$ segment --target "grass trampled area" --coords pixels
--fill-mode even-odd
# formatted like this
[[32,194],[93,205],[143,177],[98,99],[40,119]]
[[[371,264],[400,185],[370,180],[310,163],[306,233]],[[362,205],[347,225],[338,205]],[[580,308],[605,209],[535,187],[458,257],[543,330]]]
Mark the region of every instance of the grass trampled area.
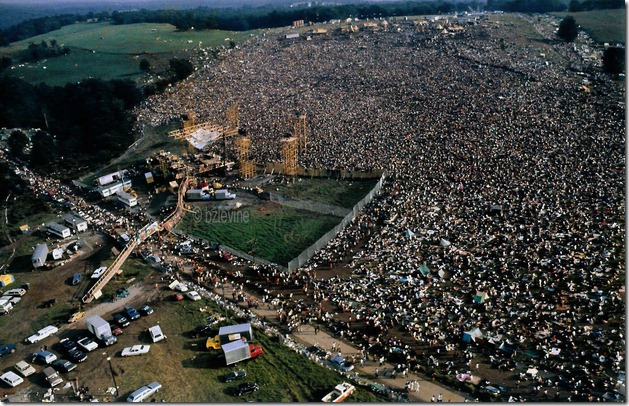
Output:
[[[229,212],[233,216],[224,221],[214,218],[212,206],[203,206],[201,219],[188,212],[177,228],[187,233],[207,240],[214,241],[279,264],[286,264],[337,224],[341,221],[338,217],[320,214],[278,205],[274,203],[264,203],[264,205],[244,207],[237,211]],[[262,212],[258,207],[263,207]]]
[[277,185],[273,185],[271,191],[300,200],[308,200],[347,208],[351,208],[372,190],[379,179],[361,180],[337,180],[322,178],[299,178],[293,183]]

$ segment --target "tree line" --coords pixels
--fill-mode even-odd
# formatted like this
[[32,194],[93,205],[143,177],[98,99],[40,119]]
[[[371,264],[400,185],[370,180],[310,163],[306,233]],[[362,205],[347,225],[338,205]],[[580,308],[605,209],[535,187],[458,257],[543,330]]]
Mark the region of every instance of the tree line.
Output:
[[28,163],[32,167],[58,176],[63,179],[69,179],[124,152],[132,140],[133,117],[130,113],[131,109],[143,99],[143,95],[134,82],[127,80],[104,81],[97,79],[90,79],[77,83],[69,83],[62,87],[52,87],[44,84],[32,85],[17,78],[2,74],[0,81],[0,127],[13,128],[40,128],[31,136],[32,148],[29,155],[24,154],[24,137],[10,135],[9,142],[14,156]]

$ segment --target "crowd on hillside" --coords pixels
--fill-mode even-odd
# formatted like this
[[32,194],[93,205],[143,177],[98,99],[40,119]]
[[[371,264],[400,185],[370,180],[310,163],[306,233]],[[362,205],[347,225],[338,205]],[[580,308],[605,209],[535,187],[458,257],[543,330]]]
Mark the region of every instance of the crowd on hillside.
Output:
[[[354,318],[368,323],[370,335],[357,334],[348,323],[337,324],[331,315],[325,319],[343,335],[368,347],[376,342],[391,350],[391,330],[398,327],[412,335],[420,347],[439,349],[430,362],[449,373],[462,373],[470,368],[464,355],[458,362],[440,360],[452,344],[460,345],[466,331],[477,329],[501,350],[491,354],[497,365],[509,365],[512,352],[526,351],[531,363],[565,377],[563,399],[578,400],[614,389],[616,374],[624,370],[624,223],[624,97],[612,81],[593,82],[587,91],[580,87],[581,79],[555,59],[542,56],[537,46],[516,45],[501,27],[479,23],[453,35],[430,29],[420,32],[411,26],[394,33],[364,33],[291,41],[269,35],[257,36],[211,70],[199,70],[177,91],[152,98],[138,112],[141,121],[152,125],[169,122],[188,109],[207,119],[220,118],[230,101],[239,101],[241,126],[247,129],[253,140],[253,159],[258,162],[279,161],[279,137],[292,130],[291,121],[297,112],[308,114],[308,148],[299,161],[307,167],[362,170],[386,169],[387,181],[382,193],[344,230],[312,259],[304,271],[311,272],[345,260],[359,242],[368,241],[352,264],[354,277],[325,282],[308,278],[312,294],[351,311]],[[538,382],[537,391],[551,382]]]

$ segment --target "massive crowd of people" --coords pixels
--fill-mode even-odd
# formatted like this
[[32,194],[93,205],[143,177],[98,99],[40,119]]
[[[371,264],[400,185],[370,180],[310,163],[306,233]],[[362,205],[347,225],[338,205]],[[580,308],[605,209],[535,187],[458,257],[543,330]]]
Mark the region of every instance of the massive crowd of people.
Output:
[[[454,361],[445,357],[462,344],[464,333],[478,327],[486,340],[497,344],[491,360],[502,366],[510,365],[511,348],[530,357],[529,362],[565,378],[561,399],[589,399],[612,389],[625,364],[624,311],[624,110],[623,90],[606,77],[590,83],[585,90],[580,77],[566,67],[580,56],[566,45],[522,40],[520,28],[529,26],[529,36],[539,35],[541,22],[520,20],[506,27],[487,20],[451,34],[430,26],[419,31],[414,24],[395,25],[387,32],[364,32],[288,40],[270,30],[251,39],[214,66],[196,71],[177,91],[153,97],[137,111],[139,121],[153,125],[168,123],[187,110],[209,120],[220,117],[231,101],[239,101],[241,126],[251,135],[255,162],[279,161],[279,138],[292,129],[291,122],[297,111],[308,115],[308,146],[299,163],[307,167],[360,170],[385,169],[388,178],[382,193],[302,269],[305,275],[320,274],[332,264],[351,261],[352,277],[324,281],[306,276],[309,298],[317,302],[328,301],[351,312],[353,319],[367,325],[368,335],[358,331],[349,323],[335,324],[333,313],[320,317],[365,348],[377,342],[387,348],[411,348],[392,341],[392,329],[411,336],[419,348],[436,350],[423,354],[436,368],[453,375],[470,369],[466,353]],[[535,391],[552,382],[537,382]],[[296,307],[294,303],[282,300],[282,306]],[[362,253],[350,260],[359,247]]]

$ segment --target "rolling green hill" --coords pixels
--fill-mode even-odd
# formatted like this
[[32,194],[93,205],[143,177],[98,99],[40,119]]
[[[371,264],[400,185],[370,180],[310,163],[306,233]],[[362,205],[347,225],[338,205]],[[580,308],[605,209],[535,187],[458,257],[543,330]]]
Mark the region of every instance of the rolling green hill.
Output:
[[32,43],[39,44],[42,40],[47,41],[55,39],[57,43],[70,49],[70,54],[33,63],[15,64],[9,72],[31,83],[45,82],[50,85],[62,85],[68,82],[75,82],[90,77],[106,80],[120,78],[136,79],[143,74],[139,68],[139,60],[146,58],[157,71],[166,69],[170,58],[190,52],[197,46],[208,47],[227,46],[230,40],[237,43],[247,38],[253,32],[203,31],[176,32],[174,26],[167,24],[152,24],[148,23],[125,25],[113,25],[109,23],[81,23],[63,27],[59,30],[14,43],[0,51],[1,55],[7,55],[14,59]]

